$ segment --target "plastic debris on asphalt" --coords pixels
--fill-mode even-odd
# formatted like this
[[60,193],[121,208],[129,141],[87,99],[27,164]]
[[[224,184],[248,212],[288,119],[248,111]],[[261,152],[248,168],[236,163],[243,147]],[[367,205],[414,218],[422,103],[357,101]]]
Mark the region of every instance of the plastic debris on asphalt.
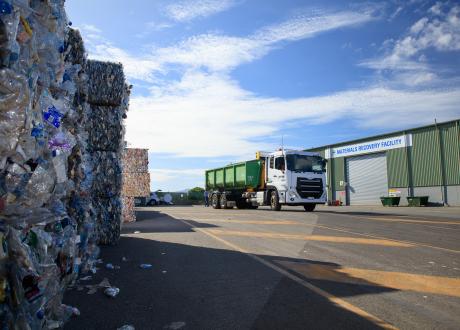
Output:
[[116,329],[119,330],[135,330],[135,327],[131,325],[124,325],[121,327]]
[[120,290],[119,288],[115,287],[109,287],[104,290],[104,294],[109,297],[114,298],[119,294]]
[[152,264],[140,264],[140,265],[139,267],[143,269],[149,269],[153,267]]

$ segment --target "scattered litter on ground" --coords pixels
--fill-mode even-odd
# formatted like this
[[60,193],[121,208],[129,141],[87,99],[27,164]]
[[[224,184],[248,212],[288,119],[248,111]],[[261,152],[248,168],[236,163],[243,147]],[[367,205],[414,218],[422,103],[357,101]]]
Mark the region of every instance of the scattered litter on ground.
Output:
[[80,281],[87,281],[92,280],[92,276],[90,275],[83,277],[78,280]]
[[[99,284],[91,285],[85,285],[84,288],[88,289],[87,295],[88,294],[94,294],[101,288],[110,288],[111,286],[107,278],[104,278]],[[78,291],[78,288],[77,289]]]
[[120,290],[119,288],[115,287],[109,287],[104,290],[104,294],[109,297],[114,298],[119,294]]
[[173,322],[170,324],[164,327],[163,328],[163,329],[167,329],[176,330],[183,328],[186,324],[185,322],[180,321],[178,322]]
[[139,267],[143,269],[149,269],[153,267],[152,264],[140,264],[140,265]]
[[131,325],[124,325],[121,327],[116,329],[119,330],[135,330],[135,327]]

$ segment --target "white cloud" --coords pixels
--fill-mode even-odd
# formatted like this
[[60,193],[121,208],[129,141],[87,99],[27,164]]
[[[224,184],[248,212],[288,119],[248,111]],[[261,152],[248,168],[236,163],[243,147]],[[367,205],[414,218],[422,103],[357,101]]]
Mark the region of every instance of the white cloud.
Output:
[[205,169],[185,169],[181,170],[181,169],[176,170],[170,169],[150,169],[149,172],[153,181],[160,183],[165,182],[177,177],[191,176],[196,177],[201,177],[205,174]]
[[189,67],[204,67],[213,71],[219,71],[230,70],[244,63],[251,62],[264,56],[281,42],[294,41],[313,37],[320,33],[343,27],[357,25],[372,20],[372,12],[355,13],[351,12],[342,12],[321,16],[311,17],[307,16],[297,17],[276,25],[266,27],[247,37],[236,37],[212,34],[205,34],[192,37],[174,46],[157,50],[156,58],[165,63],[183,65]]
[[196,18],[205,17],[213,15],[220,12],[225,11],[237,4],[237,2],[232,0],[185,0],[172,4],[166,7],[165,11],[167,16],[176,21],[183,22],[192,20]]
[[387,70],[391,73],[396,73],[396,78],[400,77],[402,83],[408,82],[409,85],[424,84],[436,80],[437,76],[434,71],[426,61],[423,52],[429,49],[433,49],[444,52],[449,51],[456,51],[460,50],[460,6],[456,5],[451,7],[445,6],[441,3],[436,3],[428,12],[428,16],[422,18],[412,25],[405,36],[395,42],[387,42],[391,45],[389,50],[385,56],[379,58],[363,61],[360,65],[378,70]]
[[144,38],[155,32],[161,31],[172,27],[174,26],[172,23],[159,21],[159,22],[154,21],[150,21],[144,24],[144,28],[140,32],[135,35],[138,38]]
[[183,157],[215,157],[232,155],[236,158],[250,155],[257,150],[269,150],[277,147],[279,143],[267,143],[253,142],[256,138],[275,135],[279,127],[288,123],[302,121],[312,124],[326,123],[345,117],[356,122],[359,127],[373,127],[395,129],[407,126],[430,123],[434,117],[443,120],[455,118],[459,115],[460,89],[415,91],[397,90],[386,87],[371,87],[366,89],[345,91],[325,96],[293,99],[263,98],[244,90],[228,77],[217,74],[208,75],[196,72],[185,75],[183,80],[170,88],[168,93],[161,96],[136,97],[131,100],[131,109],[136,109],[128,115],[128,122],[127,140],[137,146],[149,148],[152,152],[169,153]]
[[372,19],[372,12],[366,11],[361,13],[355,12],[342,12],[318,16],[300,16],[281,23],[265,27],[246,37],[237,37],[214,34],[205,34],[194,36],[173,46],[153,49],[146,55],[138,57],[129,54],[123,50],[116,47],[98,35],[84,29],[81,29],[88,40],[87,44],[90,51],[90,58],[102,60],[115,60],[124,63],[126,74],[129,78],[143,80],[150,82],[161,80],[156,74],[163,73],[172,68],[186,70],[201,68],[213,71],[229,71],[241,64],[251,62],[262,57],[275,48],[282,42],[294,41],[313,37],[320,33],[343,27],[352,26],[366,22]]
[[[364,23],[373,19],[370,12],[342,12],[313,17],[303,16],[265,27],[246,37],[238,37],[215,34],[206,34],[195,36],[170,47],[152,49],[147,55],[140,57],[129,54],[106,41],[93,44],[91,50],[93,58],[122,61],[129,79],[140,79],[151,83],[150,95],[142,97],[132,97],[127,122],[127,140],[132,146],[149,148],[151,152],[168,154],[181,157],[231,157],[235,159],[253,156],[255,150],[269,150],[279,146],[279,142],[269,138],[278,134],[279,128],[299,121],[311,125],[329,122],[346,118],[356,122],[358,127],[374,127],[394,129],[431,122],[433,117],[441,120],[459,117],[460,89],[435,89],[415,90],[404,88],[398,90],[388,85],[373,86],[316,97],[289,99],[262,97],[244,89],[231,78],[231,70],[242,64],[257,60],[284,43],[313,37],[323,32]],[[414,62],[411,56],[421,54],[410,50],[411,42],[396,41],[393,49],[405,46],[407,56],[399,49],[393,59],[390,55],[385,61],[369,61],[366,65],[379,69],[405,66],[408,70],[399,72],[399,79],[414,83],[425,83],[436,78],[426,71],[424,61]],[[152,182],[166,182],[174,179],[177,173],[164,170],[153,172]],[[181,74],[177,81],[165,80],[162,75],[171,70]],[[427,26],[423,22],[413,28],[419,35]],[[417,73],[417,78],[410,75]]]
[[98,34],[102,33],[102,31],[94,25],[88,24],[83,24],[81,28],[82,29],[88,32],[95,33],[93,34]]
[[189,188],[197,186],[203,186],[205,169],[185,169],[181,170],[163,169],[149,169],[151,181],[150,187],[152,192],[161,189],[164,191],[177,191],[181,189]]

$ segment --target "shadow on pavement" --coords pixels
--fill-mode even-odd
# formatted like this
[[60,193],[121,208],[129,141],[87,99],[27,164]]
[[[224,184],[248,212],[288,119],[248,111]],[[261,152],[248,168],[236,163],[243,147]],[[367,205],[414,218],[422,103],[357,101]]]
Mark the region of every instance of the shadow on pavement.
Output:
[[343,214],[347,215],[364,216],[387,216],[385,217],[392,216],[408,216],[408,214],[400,213],[386,213],[367,211],[360,212],[358,211],[334,211],[318,210],[314,212],[316,213],[327,214]]
[[[229,250],[172,243],[158,240],[123,236],[116,247],[102,247],[101,256],[105,262],[121,266],[119,270],[100,269],[94,276],[92,281],[81,284],[96,284],[106,277],[112,285],[120,288],[120,294],[115,298],[107,298],[101,289],[91,296],[84,291],[67,291],[64,303],[80,308],[81,315],[68,323],[64,329],[116,329],[126,324],[132,324],[137,329],[163,329],[174,322],[185,322],[183,329],[366,329],[376,328],[375,324],[360,316],[336,306],[325,298],[311,291],[240,252]],[[124,230],[131,233],[141,225],[145,225],[144,232],[187,231],[178,227],[181,222],[164,216],[125,225]],[[349,296],[363,294],[377,294],[394,290],[382,287],[372,287],[372,283],[362,286],[351,286],[338,283],[326,283],[333,294],[341,296]],[[337,264],[316,262],[311,260],[275,257],[277,261],[314,264],[340,268]],[[138,266],[142,263],[152,263],[153,269],[143,269]],[[272,257],[260,256],[265,259],[274,261]],[[319,280],[315,285],[323,287]],[[124,263],[122,257],[128,258]],[[161,220],[168,221],[168,225]]]
[[[178,220],[156,211],[136,211],[137,221],[129,224],[123,224],[121,232],[123,234],[130,234],[139,231],[142,233],[157,233],[178,232],[176,233],[185,232],[196,232],[191,227]],[[186,220],[194,226],[200,228],[218,228],[219,226]]]

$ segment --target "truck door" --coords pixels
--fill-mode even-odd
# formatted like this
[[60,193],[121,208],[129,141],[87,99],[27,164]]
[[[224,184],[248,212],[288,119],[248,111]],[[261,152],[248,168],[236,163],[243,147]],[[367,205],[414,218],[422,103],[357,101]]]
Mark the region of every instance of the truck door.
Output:
[[285,170],[285,160],[284,156],[271,156],[269,165],[268,172],[267,184],[276,187],[279,193],[280,202],[285,202],[286,179]]

